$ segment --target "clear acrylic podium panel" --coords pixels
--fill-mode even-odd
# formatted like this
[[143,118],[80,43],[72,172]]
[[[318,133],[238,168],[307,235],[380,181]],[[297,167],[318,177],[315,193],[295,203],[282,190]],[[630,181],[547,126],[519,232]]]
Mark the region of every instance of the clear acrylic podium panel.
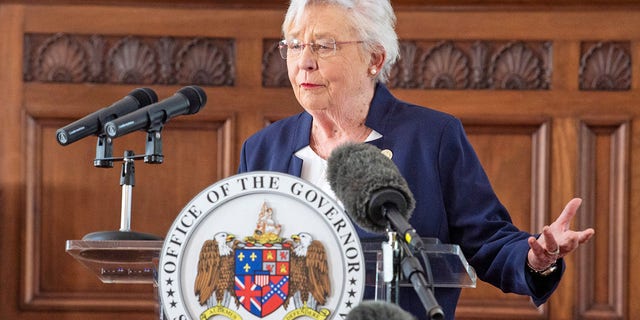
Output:
[[146,283],[155,284],[159,254],[163,244],[163,240],[101,240],[97,241],[83,240],[67,240],[66,245],[66,251],[82,264],[93,272],[103,283]]
[[[163,240],[102,240],[98,241],[82,240],[67,240],[66,251],[87,268],[96,274],[100,280],[106,283],[155,283],[159,254],[163,244]],[[476,287],[476,275],[474,270],[467,262],[459,247],[451,244],[443,244],[429,237],[425,242],[425,247],[433,276],[433,286],[438,287]],[[362,240],[362,244],[366,268],[366,285],[377,287],[382,284],[382,244],[383,238],[378,238],[374,240]],[[404,286],[412,286],[408,283],[399,283]]]
[[[467,262],[458,245],[448,244],[444,244],[433,238],[423,238],[425,245],[425,249],[433,277],[433,287],[475,288],[477,279],[475,271]],[[385,287],[392,285],[384,282],[383,277],[383,265],[382,242],[387,240],[383,238],[361,240],[365,258],[366,272],[366,286],[376,288],[376,294],[378,299],[385,295],[377,293],[386,292]],[[398,286],[412,286],[408,281],[400,281]]]
[[[145,283],[156,285],[159,255],[163,245],[163,240],[66,240],[66,251],[84,266],[90,270],[104,283],[138,284]],[[442,244],[432,239],[427,239],[426,250],[432,271],[435,287],[476,287],[476,275],[474,270],[467,262],[457,245]],[[375,288],[375,300],[390,300],[390,291],[392,284],[383,282],[383,275],[382,238],[371,241],[363,240],[362,245],[366,268],[365,286]],[[161,305],[157,311],[158,319],[166,320]],[[410,287],[411,283],[400,281],[398,285]]]

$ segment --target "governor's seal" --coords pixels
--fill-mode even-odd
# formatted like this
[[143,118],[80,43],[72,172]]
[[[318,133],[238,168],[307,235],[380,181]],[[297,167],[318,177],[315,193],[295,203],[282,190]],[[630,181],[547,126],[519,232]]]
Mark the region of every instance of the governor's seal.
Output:
[[209,186],[188,203],[177,216],[167,234],[160,255],[158,275],[158,288],[164,315],[168,320],[247,319],[343,319],[362,299],[365,275],[364,259],[361,244],[353,225],[339,204],[320,189],[306,181],[288,174],[261,171],[235,175]]

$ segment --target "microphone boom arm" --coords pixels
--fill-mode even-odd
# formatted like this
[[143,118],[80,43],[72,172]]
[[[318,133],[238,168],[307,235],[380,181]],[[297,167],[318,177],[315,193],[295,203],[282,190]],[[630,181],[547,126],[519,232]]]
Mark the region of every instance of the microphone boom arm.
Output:
[[[404,256],[401,262],[401,268],[406,279],[410,281],[425,309],[428,319],[437,320],[444,319],[444,313],[441,307],[437,301],[433,293],[433,286],[426,280],[424,271],[420,262],[413,254],[407,243],[401,241],[404,251]],[[426,260],[425,264],[429,262]]]
[[[400,243],[404,252],[404,256],[401,262],[401,269],[406,279],[410,281],[427,312],[429,319],[435,320],[444,319],[444,314],[433,294],[433,279],[429,262],[422,239],[401,212],[406,212],[407,202],[405,196],[398,190],[394,188],[382,188],[372,193],[368,205],[368,213],[367,215],[372,222],[382,222],[386,221],[393,231],[397,232],[397,237],[401,239]],[[426,274],[419,259],[414,256],[419,254],[428,272]]]

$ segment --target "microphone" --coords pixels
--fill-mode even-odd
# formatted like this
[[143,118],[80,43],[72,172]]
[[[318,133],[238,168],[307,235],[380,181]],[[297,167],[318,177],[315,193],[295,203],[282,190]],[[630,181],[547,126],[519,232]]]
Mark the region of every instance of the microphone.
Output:
[[156,94],[152,89],[146,88],[139,88],[130,92],[127,96],[107,107],[105,107],[74,122],[57,130],[56,133],[56,138],[59,144],[65,146],[93,134],[99,135],[103,133],[102,129],[104,124],[112,120],[132,112],[138,109],[156,102],[158,99]]
[[181,115],[197,113],[206,103],[207,99],[204,90],[197,86],[188,86],[182,88],[172,96],[159,102],[152,104],[128,114],[124,116],[108,122],[104,126],[104,131],[109,137],[114,138],[127,134],[134,131],[143,129],[147,130],[156,128],[162,125],[172,118]]
[[425,273],[420,262],[412,253],[417,252],[423,257],[425,265],[429,267],[427,256],[422,239],[408,222],[412,211],[415,207],[415,201],[406,181],[392,161],[381,153],[379,149],[372,145],[364,143],[347,143],[336,148],[331,154],[327,161],[327,177],[331,188],[344,205],[347,213],[360,227],[371,232],[385,232],[387,224],[401,236],[404,241],[405,255],[401,262],[403,274],[410,281],[427,312],[428,319],[444,319],[444,314],[433,294],[432,289],[424,275],[427,275],[431,281],[430,271]]
[[331,154],[327,161],[327,176],[331,188],[344,205],[347,213],[358,225],[369,232],[384,233],[388,224],[399,234],[412,249],[423,249],[422,239],[408,222],[415,205],[413,195],[406,182],[393,162],[381,153],[377,147],[364,143],[346,143],[336,148]]
[[415,317],[398,306],[389,302],[369,300],[362,302],[352,309],[346,316],[346,320],[415,320]]

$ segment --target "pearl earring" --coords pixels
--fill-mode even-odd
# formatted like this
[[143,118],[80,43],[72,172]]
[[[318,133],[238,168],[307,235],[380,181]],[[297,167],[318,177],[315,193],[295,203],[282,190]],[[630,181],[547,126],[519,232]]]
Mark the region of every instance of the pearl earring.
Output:
[[377,72],[376,68],[372,68],[370,71],[371,75],[375,75]]

